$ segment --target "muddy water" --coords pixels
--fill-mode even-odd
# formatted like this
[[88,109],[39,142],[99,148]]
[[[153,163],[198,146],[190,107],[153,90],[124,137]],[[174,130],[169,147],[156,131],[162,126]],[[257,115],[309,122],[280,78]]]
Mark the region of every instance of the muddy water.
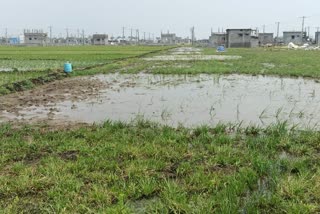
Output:
[[190,127],[206,124],[213,125],[220,123],[242,123],[246,125],[255,125],[266,126],[275,122],[287,120],[289,124],[305,128],[315,128],[320,120],[320,114],[316,114],[320,111],[320,84],[312,80],[240,75],[196,75],[191,76],[185,75],[159,75],[143,74],[131,75],[112,74],[90,77],[107,83],[111,87],[101,90],[97,97],[80,101],[66,101],[37,106],[25,107],[16,114],[1,112],[2,121],[18,119],[35,121],[39,119],[46,119],[62,121],[83,122],[101,122],[108,119],[113,120],[130,121],[139,117],[173,126],[181,124]]

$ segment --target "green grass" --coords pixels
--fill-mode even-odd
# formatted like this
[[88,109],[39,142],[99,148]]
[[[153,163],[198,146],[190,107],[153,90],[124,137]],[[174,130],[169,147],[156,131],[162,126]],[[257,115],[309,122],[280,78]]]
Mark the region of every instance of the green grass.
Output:
[[18,130],[4,124],[0,129],[0,152],[0,209],[5,213],[31,212],[36,213],[51,212],[62,213],[215,213],[313,213],[320,212],[320,179],[319,148],[320,133],[311,131],[301,132],[287,129],[284,123],[264,129],[254,127],[244,128],[220,125],[214,128],[202,127],[191,129],[180,127],[176,129],[158,125],[147,122],[139,121],[131,124],[105,122],[102,126],[92,126],[69,131],[49,131],[44,128],[26,127]]
[[[187,62],[183,61],[179,62],[164,62],[162,63],[165,67],[153,69],[153,73],[177,74],[176,73],[188,74],[207,73],[227,74],[234,73],[245,74],[260,75],[296,76],[319,78],[320,76],[320,65],[318,60],[320,53],[319,51],[289,50],[285,49],[265,49],[261,48],[245,49],[228,49],[227,53],[222,53],[219,55],[233,55],[242,56],[242,59],[236,60],[232,60],[218,61],[214,60],[208,61],[191,61]],[[217,54],[213,48],[207,48],[202,52],[207,55],[213,55]],[[184,64],[184,68],[180,66]]]
[[136,58],[148,54],[152,55],[156,52],[162,51],[172,47],[133,46],[96,46],[74,47],[6,47],[0,46],[0,68],[7,68],[14,69],[14,71],[6,72],[0,72],[0,95],[6,94],[11,92],[12,84],[30,80],[37,78],[45,78],[54,71],[58,70],[62,73],[63,64],[67,61],[72,62],[74,70],[79,72],[75,72],[70,76],[93,75],[99,73],[103,73],[114,72],[125,67],[131,67],[120,72],[129,72],[133,69],[135,73],[139,69],[146,66],[141,64],[137,65],[135,64]]

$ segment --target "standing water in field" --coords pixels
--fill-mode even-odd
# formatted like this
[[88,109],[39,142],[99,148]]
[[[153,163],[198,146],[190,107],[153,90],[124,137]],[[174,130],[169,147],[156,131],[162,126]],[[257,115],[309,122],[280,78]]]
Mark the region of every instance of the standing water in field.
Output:
[[60,121],[86,122],[91,123],[112,120],[130,121],[138,117],[173,126],[182,125],[190,127],[201,125],[215,125],[219,123],[243,123],[243,125],[255,125],[266,126],[279,121],[287,121],[291,125],[297,125],[302,128],[317,128],[317,124],[320,120],[320,115],[316,113],[320,111],[320,84],[313,80],[301,79],[239,75],[185,75],[118,74],[92,76],[87,79],[104,82],[108,87],[100,90],[97,96],[87,98],[83,100],[71,100],[55,102],[49,100],[47,104],[24,107],[14,114],[3,110],[0,117],[4,121],[19,119],[27,120],[48,119]]

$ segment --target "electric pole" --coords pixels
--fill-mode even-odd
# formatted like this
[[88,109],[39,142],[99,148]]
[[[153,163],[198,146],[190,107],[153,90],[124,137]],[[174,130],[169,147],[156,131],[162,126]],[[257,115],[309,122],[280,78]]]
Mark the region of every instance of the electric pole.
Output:
[[125,27],[123,27],[122,30],[122,38],[124,41],[125,37]]
[[132,42],[133,30],[131,27],[130,31],[131,29],[131,33],[130,42]]
[[80,31],[81,30],[77,29],[77,37],[76,41],[77,39],[77,44],[79,44],[80,35]]
[[138,45],[139,41],[139,29],[136,29],[136,42]]
[[53,41],[52,43],[52,26],[49,26],[50,34],[50,43],[52,46]]
[[308,17],[304,16],[300,18],[302,19],[302,25],[301,38],[301,45],[303,45],[303,41],[304,31],[305,19]]
[[5,43],[7,46],[8,42],[8,30],[9,29],[5,28]]
[[278,43],[279,39],[279,34],[280,26],[280,22],[276,22],[277,26],[277,32],[276,43]]
[[83,28],[82,30],[82,42],[84,46],[85,44],[85,33]]
[[265,33],[265,29],[266,25],[263,25],[263,35]]
[[69,43],[68,39],[69,37],[69,30],[70,29],[66,28],[66,45],[70,44]]
[[192,27],[191,30],[191,42],[193,46],[194,44],[194,36],[195,38],[194,33],[194,27]]

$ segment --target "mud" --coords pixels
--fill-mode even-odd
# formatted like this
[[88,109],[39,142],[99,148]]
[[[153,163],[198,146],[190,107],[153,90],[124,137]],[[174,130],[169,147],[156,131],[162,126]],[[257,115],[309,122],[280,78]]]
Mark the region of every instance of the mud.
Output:
[[215,125],[219,123],[241,123],[245,125],[253,125],[266,126],[282,121],[287,121],[289,125],[295,125],[301,128],[312,128],[319,129],[318,123],[320,119],[319,113],[320,107],[320,84],[312,80],[302,79],[239,75],[156,75],[140,73],[141,74],[113,74],[67,79],[49,84],[33,90],[0,97],[0,121],[9,121],[33,123],[48,122],[56,124],[81,123],[99,123],[108,120],[117,120],[129,122],[138,118],[142,118],[172,126],[177,126],[181,124],[188,127],[203,125]]
[[[25,91],[3,96],[0,96],[0,112],[2,112],[0,115],[0,121],[6,115],[10,115],[16,118],[23,119],[24,114],[21,114],[21,111],[29,107],[33,107],[35,109],[41,106],[48,109],[47,115],[49,118],[54,115],[54,112],[60,111],[55,107],[55,103],[60,102],[67,101],[78,101],[85,100],[89,98],[93,98],[97,96],[100,90],[110,87],[103,82],[97,79],[91,78],[71,78],[53,82],[39,87],[33,90]],[[38,119],[37,122],[41,122]]]

